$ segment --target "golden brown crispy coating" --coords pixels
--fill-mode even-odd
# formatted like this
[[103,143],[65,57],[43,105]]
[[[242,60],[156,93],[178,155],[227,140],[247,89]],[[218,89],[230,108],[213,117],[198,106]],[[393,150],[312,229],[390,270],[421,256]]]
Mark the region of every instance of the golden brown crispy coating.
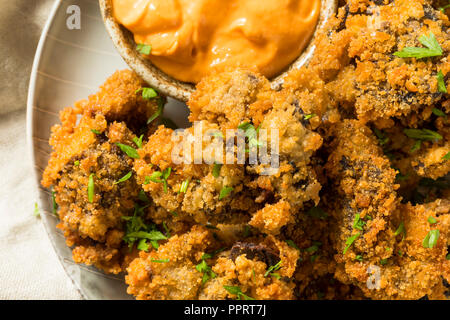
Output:
[[[340,9],[337,18],[331,21],[327,29],[317,38],[317,51],[309,67],[316,69],[318,73],[332,88],[341,89],[335,91],[335,98],[346,104],[353,104],[359,119],[366,121],[375,120],[379,118],[398,117],[427,106],[433,105],[444,96],[439,92],[437,75],[440,70],[446,76],[450,70],[449,52],[450,48],[450,34],[448,30],[450,23],[447,16],[432,7],[427,1],[419,0],[390,1],[385,5],[375,5],[370,1],[350,1]],[[394,53],[406,47],[423,47],[418,40],[423,34],[428,36],[430,32],[434,34],[443,51],[442,55],[427,59],[404,58],[396,57]],[[447,76],[446,84],[449,84]]]
[[[116,72],[102,87],[100,91],[86,100],[76,103],[74,108],[66,108],[61,113],[61,124],[53,127],[50,142],[54,150],[44,173],[42,183],[46,187],[53,186],[56,202],[59,207],[58,215],[61,221],[58,227],[63,230],[69,246],[74,246],[73,257],[76,262],[94,265],[108,272],[117,273],[121,272],[128,261],[127,256],[135,254],[124,247],[122,240],[124,233],[122,216],[131,216],[140,189],[134,176],[119,184],[115,183],[127,174],[132,171],[133,159],[127,156],[116,143],[134,146],[135,134],[128,129],[127,125],[138,127],[146,117],[156,111],[156,103],[139,98],[135,91],[145,84],[131,71]],[[88,185],[90,180],[94,182],[92,199],[89,199]]]
[[[92,264],[108,272],[117,273],[127,269],[128,293],[142,299],[446,299],[450,279],[449,249],[450,241],[450,216],[449,149],[450,133],[447,119],[450,114],[448,95],[438,91],[437,71],[442,71],[448,88],[450,38],[448,17],[437,10],[438,2],[423,0],[343,0],[337,15],[317,39],[315,55],[308,66],[291,72],[281,87],[273,89],[267,79],[249,70],[231,69],[209,76],[199,83],[188,104],[191,110],[189,120],[201,122],[203,136],[218,137],[247,123],[268,133],[268,147],[270,155],[272,132],[279,136],[279,168],[266,175],[269,164],[206,164],[174,163],[173,152],[182,158],[194,158],[193,150],[181,149],[172,129],[145,124],[145,120],[156,111],[158,101],[142,99],[135,91],[145,85],[133,73],[126,71],[114,74],[97,93],[61,114],[62,126],[55,126],[51,142],[55,151],[44,174],[43,185],[54,185],[61,223],[76,262]],[[418,38],[434,33],[443,51],[442,55],[426,59],[398,58],[393,53],[409,46],[423,47]],[[134,146],[133,138],[147,131],[138,159],[130,159],[117,147],[116,142]],[[95,173],[95,197],[90,203],[87,190],[90,173]],[[411,129],[432,131],[433,138],[419,138],[406,134]],[[201,152],[205,155],[215,143],[213,139],[202,141]],[[119,185],[113,183],[131,170],[132,177]],[[153,231],[160,236],[160,245],[149,240]],[[226,196],[220,195],[226,186],[232,189]],[[185,132],[195,135],[194,126]],[[431,230],[435,239],[429,244]]]

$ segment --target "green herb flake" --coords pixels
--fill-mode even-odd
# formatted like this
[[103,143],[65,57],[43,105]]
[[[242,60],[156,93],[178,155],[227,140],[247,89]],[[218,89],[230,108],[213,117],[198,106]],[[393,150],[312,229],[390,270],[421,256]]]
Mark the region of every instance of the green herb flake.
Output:
[[436,132],[431,130],[425,129],[405,129],[403,130],[404,134],[410,138],[423,141],[428,141],[441,140],[442,136]]
[[314,117],[318,115],[314,114],[310,114],[308,115],[304,115],[304,120],[309,120]]
[[439,230],[435,229],[437,230],[431,230],[424,239],[422,243],[422,244],[424,248],[432,248],[436,245],[440,234]]
[[152,51],[152,47],[151,45],[143,44],[137,44],[136,49],[139,53],[146,55],[150,55],[151,51]]
[[345,250],[344,248],[343,254],[345,255],[348,250],[357,239],[359,238],[360,234],[359,232],[354,235],[348,238],[345,243],[346,245]]
[[228,196],[234,189],[233,187],[225,186],[221,189],[219,196],[219,200],[221,200]]
[[353,228],[358,230],[363,231],[363,226],[367,223],[360,219],[360,214],[356,214],[353,223]]
[[142,148],[143,143],[143,139],[144,135],[142,134],[139,138],[135,137],[133,138],[133,142],[135,143],[138,148],[138,149]]
[[433,108],[432,111],[433,114],[439,117],[446,117],[446,114],[441,110],[437,108]]
[[138,195],[138,199],[146,203],[149,203],[150,201],[145,192],[143,189],[141,189]]
[[388,263],[388,259],[381,259],[380,262],[381,265],[386,265]]
[[443,13],[445,13],[445,10],[449,8],[450,8],[450,4],[448,4],[438,9]]
[[40,214],[38,204],[36,201],[34,207],[34,211],[33,215],[36,217],[40,217]]
[[148,252],[149,248],[149,246],[146,239],[140,239],[140,241],[138,243],[137,248],[138,250]]
[[296,249],[300,251],[300,249],[295,243],[293,240],[286,240],[286,243],[291,247]]
[[161,172],[162,171],[157,171],[153,172],[151,176],[150,175],[149,180],[155,183],[161,183],[163,184],[164,192],[167,193],[168,191],[168,185],[167,180],[169,177],[173,168],[169,167],[167,168]]
[[442,159],[445,160],[450,160],[450,151],[445,155],[444,155]]
[[438,87],[438,92],[443,93],[448,93],[444,77],[442,70],[440,70],[437,75]]
[[78,160],[77,159],[74,163],[74,166],[79,166],[80,165],[80,161]]
[[216,275],[212,270],[211,268],[207,263],[204,258],[205,254],[202,258],[202,261],[198,264],[196,266],[196,270],[201,273],[203,273],[202,280],[202,284],[205,284],[207,281],[216,277]]
[[437,219],[432,216],[429,216],[427,220],[430,224],[436,224],[438,222]]
[[429,36],[423,35],[419,38],[419,42],[427,48],[417,47],[406,47],[401,50],[394,53],[395,56],[402,58],[414,58],[419,59],[440,56],[444,53],[436,38],[434,34],[430,32]]
[[95,187],[94,179],[94,175],[93,173],[89,175],[88,190],[88,201],[91,203],[93,203],[94,199]]
[[190,183],[189,179],[186,179],[181,185],[179,192],[180,193],[186,193],[189,185],[189,181]]
[[264,277],[266,277],[270,274],[275,271],[278,271],[281,267],[281,265],[282,261],[280,260],[279,262],[272,266],[270,266],[264,275]]
[[131,178],[132,174],[132,171],[129,172],[124,176],[118,180],[119,181],[114,182],[114,185],[121,183],[125,181],[126,181]]
[[389,142],[389,138],[381,131],[376,128],[374,128],[374,132],[377,137],[378,141],[380,145],[384,145],[388,143]]
[[167,240],[168,238],[163,234],[159,231],[153,230],[148,232],[144,231],[139,231],[133,232],[126,234],[125,238],[130,239],[128,238],[146,239],[152,241]]
[[156,112],[151,116],[149,118],[147,121],[147,124],[149,124],[162,115],[164,110],[164,105],[163,101],[161,97],[159,97],[158,102],[158,108]]
[[399,226],[395,232],[394,235],[397,236],[401,234],[403,235],[403,238],[405,238],[406,234],[406,230],[404,226],[404,222],[401,222],[399,225]]
[[91,133],[92,132],[97,135],[100,135],[102,133],[100,131],[93,129],[91,129]]
[[450,260],[450,253],[446,255],[446,260]]
[[117,146],[126,154],[130,157],[135,159],[139,159],[140,157],[136,149],[133,148],[127,145],[122,144],[120,143],[116,143]]
[[218,178],[220,176],[220,172],[222,167],[222,164],[214,164],[212,172],[212,175],[216,178]]
[[411,148],[410,152],[412,153],[416,151],[420,150],[422,142],[421,140],[417,140]]
[[314,218],[315,218],[323,220],[327,219],[328,215],[324,210],[319,207],[312,207],[312,208],[308,210],[306,214]]
[[236,295],[238,300],[242,300],[243,297],[244,299],[245,300],[255,300],[255,299],[246,295],[241,291],[240,287],[236,286],[225,286],[224,284],[223,288],[231,294]]
[[362,255],[356,255],[355,260],[359,261],[360,262],[364,261],[363,260],[363,259]]
[[161,259],[159,260],[155,259],[151,259],[151,262],[154,263],[167,263],[171,261],[168,259]]

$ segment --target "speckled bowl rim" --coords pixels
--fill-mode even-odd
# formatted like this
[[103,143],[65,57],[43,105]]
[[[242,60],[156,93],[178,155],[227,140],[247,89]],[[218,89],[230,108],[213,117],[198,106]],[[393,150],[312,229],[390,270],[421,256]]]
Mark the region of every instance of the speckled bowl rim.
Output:
[[[100,7],[103,19],[106,29],[112,40],[118,52],[129,66],[152,87],[156,89],[160,92],[175,99],[185,102],[189,100],[191,94],[195,89],[195,85],[190,83],[182,82],[173,78],[154,66],[151,62],[135,50],[136,45],[132,33],[119,24],[113,16],[111,0],[99,0]],[[288,75],[290,71],[298,69],[307,64],[313,55],[315,50],[314,39],[317,34],[324,26],[330,17],[336,13],[338,4],[338,0],[321,0],[322,2],[320,18],[309,44],[300,57],[295,60],[283,73],[271,80],[272,88],[279,88],[284,83],[284,78]]]

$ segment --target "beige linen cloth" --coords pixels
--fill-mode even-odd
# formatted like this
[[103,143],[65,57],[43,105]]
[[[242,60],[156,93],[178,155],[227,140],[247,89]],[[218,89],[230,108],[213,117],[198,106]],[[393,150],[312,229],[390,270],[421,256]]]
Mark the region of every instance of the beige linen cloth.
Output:
[[0,299],[81,299],[80,295],[63,269],[48,238],[41,220],[33,216],[34,206],[37,196],[31,163],[26,142],[26,99],[30,72],[34,55],[41,31],[54,0],[0,0],[0,198]]

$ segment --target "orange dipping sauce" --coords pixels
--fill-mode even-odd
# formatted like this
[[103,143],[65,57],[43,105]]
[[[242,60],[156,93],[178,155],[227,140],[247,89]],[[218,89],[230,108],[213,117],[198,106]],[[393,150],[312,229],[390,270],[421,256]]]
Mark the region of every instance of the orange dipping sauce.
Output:
[[278,75],[301,54],[313,34],[320,15],[321,0],[113,0],[114,17],[134,35],[136,43],[151,45],[153,49],[148,57],[160,70],[181,81],[196,83],[215,68],[221,69],[227,66],[239,66],[255,68],[268,78]]

